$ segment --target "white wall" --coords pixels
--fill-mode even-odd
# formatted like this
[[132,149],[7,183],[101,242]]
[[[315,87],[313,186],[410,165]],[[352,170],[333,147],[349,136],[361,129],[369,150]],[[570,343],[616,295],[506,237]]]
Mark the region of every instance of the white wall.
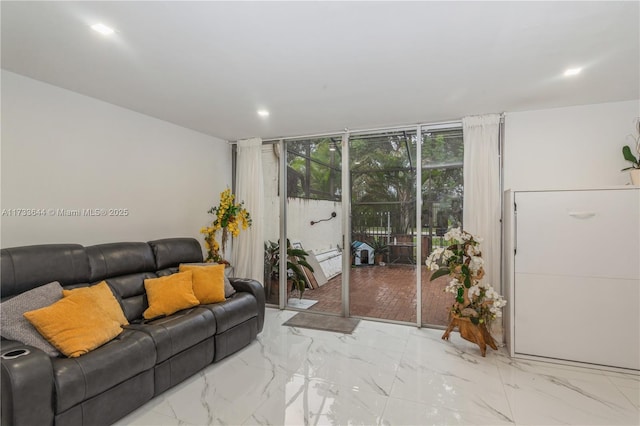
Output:
[[632,143],[629,136],[634,132],[634,120],[640,117],[640,100],[597,104],[562,108],[510,113],[505,114],[504,188],[518,190],[531,189],[604,187],[630,184],[629,173],[619,171],[630,164],[623,159],[621,150],[624,145]]
[[[1,219],[1,247],[49,243],[78,243],[86,245],[122,241],[145,241],[167,237],[190,236],[202,241],[198,230],[211,220],[206,210],[219,202],[219,193],[231,184],[231,148],[227,142],[110,104],[2,70],[1,207],[4,213]],[[14,217],[6,209],[128,209],[128,216],[66,217],[50,214],[38,217]]]
[[[341,203],[328,201],[295,199],[289,199],[288,206],[288,225],[287,230],[290,241],[297,241],[301,242],[305,250],[317,253],[324,252],[342,245],[342,230],[341,226],[342,220],[342,211]],[[337,216],[330,220],[311,225],[310,222],[329,218],[332,212],[336,212]]]

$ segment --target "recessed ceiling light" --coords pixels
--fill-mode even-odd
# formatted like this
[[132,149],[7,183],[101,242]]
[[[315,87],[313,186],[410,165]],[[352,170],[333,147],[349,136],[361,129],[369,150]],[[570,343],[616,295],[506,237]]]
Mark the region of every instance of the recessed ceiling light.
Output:
[[264,117],[268,117],[270,115],[269,111],[265,110],[258,110],[257,112],[259,116]]
[[114,33],[114,29],[111,28],[101,23],[98,23],[91,26],[92,29],[106,36],[106,35],[110,35]]
[[582,68],[569,68],[571,69],[567,69],[564,73],[564,76],[574,76],[578,74],[582,71]]

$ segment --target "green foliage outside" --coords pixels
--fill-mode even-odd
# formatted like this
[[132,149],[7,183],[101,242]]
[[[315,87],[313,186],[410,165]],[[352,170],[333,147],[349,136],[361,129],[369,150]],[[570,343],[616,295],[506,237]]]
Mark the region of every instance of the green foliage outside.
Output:
[[[341,175],[341,157],[339,149],[340,138],[323,138],[318,139],[287,142],[288,158],[288,196],[312,199],[322,199],[334,201],[340,201]],[[332,152],[331,147],[336,148]]]
[[[352,208],[352,226],[354,233],[373,234],[386,233],[389,222],[392,234],[411,234],[415,227],[415,212],[416,190],[415,186],[417,137],[415,132],[394,132],[370,135],[355,135],[350,138],[350,157]],[[441,235],[450,227],[461,226],[462,217],[463,169],[463,145],[461,128],[423,134],[422,153],[422,186],[423,208],[422,215],[423,229]],[[291,142],[287,144],[290,174],[296,178],[288,180],[289,196],[318,199],[340,200],[341,165],[342,157],[339,137]]]

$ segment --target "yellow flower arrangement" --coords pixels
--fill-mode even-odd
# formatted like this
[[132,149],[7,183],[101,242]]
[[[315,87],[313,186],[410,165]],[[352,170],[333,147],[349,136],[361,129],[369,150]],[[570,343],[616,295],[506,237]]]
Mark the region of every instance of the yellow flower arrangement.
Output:
[[[207,262],[224,262],[223,258],[229,234],[233,237],[237,237],[241,230],[245,230],[251,226],[252,221],[249,213],[244,207],[244,202],[235,203],[235,196],[228,187],[227,189],[220,194],[220,203],[217,207],[213,207],[207,212],[215,217],[210,226],[201,228],[200,233],[204,235],[205,241],[205,245],[208,255],[206,259]],[[218,241],[216,237],[219,230],[221,234],[221,245]],[[222,248],[222,255],[219,253]]]

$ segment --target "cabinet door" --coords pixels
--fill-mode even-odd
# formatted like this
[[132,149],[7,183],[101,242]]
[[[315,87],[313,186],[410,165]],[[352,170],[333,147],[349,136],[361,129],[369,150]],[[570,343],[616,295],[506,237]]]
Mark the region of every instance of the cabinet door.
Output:
[[624,279],[638,279],[640,275],[640,190],[591,190],[580,191],[519,192],[515,194],[516,214],[516,242],[515,273],[563,275],[590,277],[606,277]]
[[640,311],[637,304],[640,299],[640,280],[629,280],[533,274],[516,274],[515,310],[515,353],[640,370]]

